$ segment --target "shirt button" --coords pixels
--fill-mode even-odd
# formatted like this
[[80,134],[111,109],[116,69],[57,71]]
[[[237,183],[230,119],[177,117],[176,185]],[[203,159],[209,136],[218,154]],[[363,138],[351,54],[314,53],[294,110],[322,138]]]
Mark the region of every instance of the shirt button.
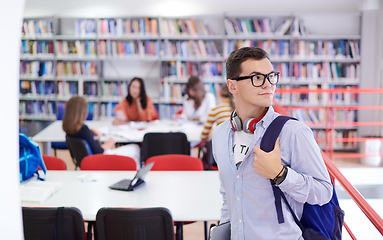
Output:
[[239,179],[239,175],[237,175],[238,180]]
[[233,155],[233,153],[230,154]]
[[237,200],[239,201],[240,199],[238,196]]
[[242,221],[243,220],[239,220],[240,224]]

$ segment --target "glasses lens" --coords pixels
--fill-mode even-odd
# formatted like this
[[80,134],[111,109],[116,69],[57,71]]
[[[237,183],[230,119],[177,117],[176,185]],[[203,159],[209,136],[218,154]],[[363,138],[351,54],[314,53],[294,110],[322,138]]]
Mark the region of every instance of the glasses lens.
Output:
[[270,73],[268,76],[269,80],[271,84],[276,84],[278,82],[279,78],[279,74],[277,73]]
[[259,86],[263,85],[264,77],[263,75],[255,75],[252,77],[253,85],[255,86]]

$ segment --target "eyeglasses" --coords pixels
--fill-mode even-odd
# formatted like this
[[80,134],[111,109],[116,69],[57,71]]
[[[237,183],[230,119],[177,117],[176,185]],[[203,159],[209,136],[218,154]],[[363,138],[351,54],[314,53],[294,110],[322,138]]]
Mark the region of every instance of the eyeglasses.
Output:
[[244,76],[233,78],[231,79],[238,81],[247,79],[251,78],[252,84],[255,87],[259,87],[263,85],[265,83],[266,79],[267,77],[267,79],[271,85],[275,85],[278,83],[280,74],[279,72],[272,72],[268,74],[263,74],[259,73],[254,75],[248,76]]

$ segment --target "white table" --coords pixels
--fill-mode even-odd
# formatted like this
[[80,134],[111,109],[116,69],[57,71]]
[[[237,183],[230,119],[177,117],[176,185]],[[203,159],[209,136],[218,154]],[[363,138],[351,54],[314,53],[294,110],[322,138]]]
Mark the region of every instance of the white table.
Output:
[[[131,122],[133,123],[117,126],[113,126],[112,121],[106,120],[101,121],[86,121],[86,125],[90,128],[95,128],[100,130],[105,133],[101,141],[105,140],[109,137],[113,137],[116,141],[121,143],[130,142],[142,142],[145,134],[149,132],[184,132],[187,136],[189,142],[201,140],[201,133],[204,126],[193,122],[186,122],[182,123],[168,120],[158,120],[147,123],[139,123]],[[65,142],[65,133],[62,129],[62,121],[55,121],[32,138],[36,142],[41,142],[43,145],[43,153],[51,156],[51,142]],[[140,124],[143,124],[144,128],[139,130]]]
[[[85,221],[95,221],[97,212],[100,208],[105,207],[142,208],[149,207],[166,207],[171,211],[174,221],[214,221],[219,220],[222,203],[222,199],[219,190],[220,185],[217,171],[150,171],[145,178],[145,183],[130,192],[124,191],[113,190],[107,187],[125,178],[131,179],[135,175],[135,171],[47,171],[46,181],[61,182],[64,184],[60,190],[40,205],[32,204],[23,204],[23,206],[39,206],[48,207],[71,206],[79,208],[83,215]],[[78,177],[85,174],[95,181],[82,182]]]

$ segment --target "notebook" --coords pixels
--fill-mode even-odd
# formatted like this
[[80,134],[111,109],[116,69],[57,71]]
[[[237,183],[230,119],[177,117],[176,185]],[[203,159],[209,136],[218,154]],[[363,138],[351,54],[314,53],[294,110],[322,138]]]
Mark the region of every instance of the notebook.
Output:
[[210,236],[209,240],[230,240],[231,236],[231,226],[230,222],[228,222],[212,227],[210,230]]
[[144,184],[144,179],[146,175],[151,169],[154,164],[154,162],[151,163],[139,169],[133,179],[124,179],[108,187],[115,190],[129,191],[133,191],[133,189],[142,184],[143,182]]

